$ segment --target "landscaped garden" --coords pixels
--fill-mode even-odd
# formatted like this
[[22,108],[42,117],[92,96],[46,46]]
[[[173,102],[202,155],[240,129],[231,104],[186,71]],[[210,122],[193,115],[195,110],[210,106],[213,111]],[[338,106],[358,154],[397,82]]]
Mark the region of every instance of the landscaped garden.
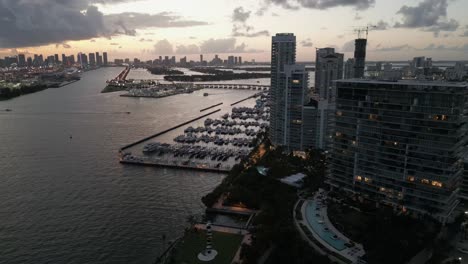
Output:
[[214,260],[209,262],[205,262],[198,260],[198,254],[204,250],[206,246],[206,232],[202,230],[189,229],[186,233],[182,240],[178,242],[177,246],[171,257],[170,263],[174,263],[198,264],[202,263],[213,264],[230,264],[240,246],[243,236],[235,234],[217,232],[213,232],[213,238],[212,242],[214,250],[217,250],[218,254]]

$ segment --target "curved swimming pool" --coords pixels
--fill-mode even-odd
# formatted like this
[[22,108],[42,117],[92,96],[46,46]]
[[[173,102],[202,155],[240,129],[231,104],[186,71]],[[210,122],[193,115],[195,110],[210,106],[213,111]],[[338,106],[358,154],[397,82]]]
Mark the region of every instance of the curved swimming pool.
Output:
[[329,229],[322,219],[322,214],[321,210],[317,210],[317,205],[316,201],[309,201],[306,205],[305,211],[306,219],[308,224],[320,238],[334,248],[339,251],[346,250],[345,241],[336,236],[336,234],[329,230]]

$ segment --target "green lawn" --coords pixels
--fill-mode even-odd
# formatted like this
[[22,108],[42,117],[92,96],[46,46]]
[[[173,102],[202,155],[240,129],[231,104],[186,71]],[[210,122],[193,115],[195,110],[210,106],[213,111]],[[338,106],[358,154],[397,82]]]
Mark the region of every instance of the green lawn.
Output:
[[213,264],[230,264],[239,247],[243,237],[239,235],[217,232],[213,232],[213,246],[218,252],[217,258],[210,262],[205,262],[199,261],[197,255],[206,247],[206,235],[205,231],[189,231],[179,243],[174,253],[174,261],[171,263],[184,264],[206,263]]

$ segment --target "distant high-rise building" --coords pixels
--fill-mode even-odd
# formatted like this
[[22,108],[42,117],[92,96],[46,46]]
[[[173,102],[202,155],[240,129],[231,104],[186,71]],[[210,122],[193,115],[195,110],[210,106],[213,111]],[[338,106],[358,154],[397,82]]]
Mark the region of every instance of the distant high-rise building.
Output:
[[106,67],[108,64],[108,56],[107,52],[103,52],[103,63]]
[[59,55],[57,54],[55,54],[54,57],[54,61],[57,65],[58,64],[60,63],[59,59]]
[[200,63],[203,63],[203,54],[200,54]]
[[96,60],[95,53],[90,53],[88,54],[89,58],[89,64],[94,66],[95,64],[96,66]]
[[426,61],[424,63],[424,67],[427,68],[432,68],[433,64],[432,66],[432,58],[426,58]]
[[286,71],[285,69],[287,65],[294,65],[296,61],[296,37],[291,33],[280,33],[272,37],[271,62],[271,74],[270,103],[270,128],[269,133],[270,139],[274,145],[284,145],[288,143],[287,137],[291,134],[287,131],[290,120],[287,112],[291,106],[288,107],[288,88],[290,88],[286,75]]
[[227,61],[228,65],[233,65],[234,63],[234,56],[228,56],[228,63]]
[[403,81],[339,80],[337,84],[337,100],[335,130],[330,159],[330,172],[328,181],[331,186],[349,194],[392,206],[396,210],[403,212],[407,211],[422,215],[429,214],[444,223],[453,219],[458,202],[457,196],[463,172],[463,159],[467,153],[468,133],[468,124],[465,114],[468,110],[466,102],[468,98],[468,85],[463,83]]
[[239,56],[239,64],[242,65],[242,58],[243,57]]
[[390,63],[385,63],[384,67],[384,71],[391,71],[393,69],[393,65]]
[[360,38],[355,40],[354,62],[354,78],[364,78],[365,66],[366,53],[367,39],[364,39]]
[[82,64],[84,65],[88,65],[88,58],[86,54],[83,53],[81,54],[82,58]]
[[98,66],[102,66],[103,62],[103,58],[99,53],[99,52],[94,53],[96,54],[96,63]]
[[316,50],[316,60],[315,83],[315,89],[321,98],[328,100],[335,96],[334,85],[332,81],[342,79],[343,77],[343,63],[344,55],[340,53],[335,53],[335,48],[324,48]]
[[414,57],[413,59],[412,66],[415,68],[419,68],[424,67],[425,57],[423,56],[419,57]]
[[376,71],[380,71],[378,72],[382,71],[382,62],[376,62]]
[[52,56],[48,56],[47,59],[47,64],[52,65],[50,64],[55,64],[55,56],[51,55]]
[[65,54],[60,55],[62,56],[62,63],[63,65],[67,65],[68,63],[67,62],[67,58]]
[[27,60],[27,66],[30,67],[33,65],[33,61],[31,57],[28,57]]
[[238,63],[238,57],[236,57],[238,56],[234,57],[234,64],[237,65]]
[[24,54],[19,54],[18,57],[18,66],[21,67],[25,67],[26,65],[26,59]]
[[346,79],[350,79],[354,78],[354,68],[355,60],[353,58],[349,58],[346,62],[345,64],[344,77]]
[[74,55],[70,55],[67,59],[67,61],[70,65],[74,65],[75,63],[75,59]]

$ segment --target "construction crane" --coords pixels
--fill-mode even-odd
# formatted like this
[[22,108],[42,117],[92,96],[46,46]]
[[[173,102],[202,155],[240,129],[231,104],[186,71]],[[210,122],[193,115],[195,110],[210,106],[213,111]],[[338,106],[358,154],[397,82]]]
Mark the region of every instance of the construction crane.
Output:
[[362,39],[363,37],[364,32],[365,34],[365,39],[369,38],[368,37],[369,31],[370,31],[375,28],[377,28],[377,26],[373,25],[366,25],[368,26],[360,27],[356,27],[354,30],[355,34],[356,32],[358,36],[358,39]]

